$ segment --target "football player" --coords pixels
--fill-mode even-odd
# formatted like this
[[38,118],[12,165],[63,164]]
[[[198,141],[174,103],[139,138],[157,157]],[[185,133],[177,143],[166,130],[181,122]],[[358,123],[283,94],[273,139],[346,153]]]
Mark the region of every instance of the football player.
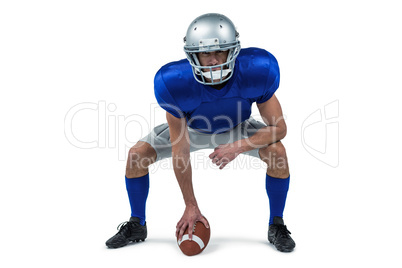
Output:
[[[224,15],[212,13],[200,16],[191,22],[184,39],[184,49],[187,59],[169,63],[161,68],[156,74],[154,82],[155,95],[159,104],[166,112],[167,123],[155,127],[150,134],[143,138],[130,149],[128,157],[125,180],[131,209],[131,219],[118,226],[118,233],[106,241],[106,245],[112,249],[124,246],[131,242],[145,241],[147,234],[145,210],[149,187],[149,174],[148,167],[155,162],[168,157],[172,157],[174,172],[181,190],[185,204],[185,212],[176,227],[176,237],[181,240],[187,227],[192,227],[197,220],[209,227],[207,220],[202,215],[193,190],[190,152],[213,147],[214,151],[209,156],[210,160],[222,169],[240,154],[244,154],[259,158],[266,163],[268,167],[265,175],[267,196],[269,200],[270,212],[268,228],[268,239],[279,251],[288,252],[294,249],[295,243],[283,221],[283,215],[290,179],[288,162],[285,148],[281,141],[286,136],[287,128],[282,113],[281,107],[275,93],[279,85],[280,75],[277,61],[273,55],[267,51],[259,48],[241,48],[238,34],[232,21]],[[264,122],[250,118],[252,105],[255,101]],[[192,238],[192,228],[188,228],[188,237]]]

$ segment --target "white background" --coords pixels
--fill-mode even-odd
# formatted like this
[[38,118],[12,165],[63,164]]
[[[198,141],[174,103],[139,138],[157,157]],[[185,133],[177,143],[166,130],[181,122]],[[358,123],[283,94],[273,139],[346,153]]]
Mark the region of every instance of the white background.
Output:
[[[400,108],[402,45],[400,30],[402,23],[398,1],[158,1],[2,1],[0,5],[1,171],[0,197],[1,215],[0,227],[1,267],[39,266],[44,267],[118,267],[167,265],[199,267],[210,266],[220,260],[226,267],[242,267],[251,263],[255,267],[350,267],[367,265],[400,266],[401,204],[399,164],[401,147]],[[153,76],[164,63],[184,58],[182,39],[191,20],[207,11],[226,14],[236,24],[243,47],[262,47],[275,55],[281,67],[281,84],[277,94],[287,118],[288,134],[284,141],[289,157],[291,172],[291,184],[285,212],[285,221],[298,246],[291,254],[278,253],[266,240],[269,211],[265,188],[265,171],[262,165],[241,167],[247,161],[241,156],[222,171],[208,164],[208,150],[192,156],[199,162],[193,167],[195,191],[201,210],[210,221],[212,234],[210,244],[201,255],[190,258],[182,255],[175,242],[175,226],[185,207],[169,162],[151,170],[151,186],[147,206],[148,238],[145,242],[114,250],[107,249],[103,243],[115,233],[117,225],[129,218],[129,206],[124,185],[125,151],[147,132],[146,122],[157,124],[165,122],[163,111],[154,108]],[[65,119],[71,108],[80,103],[108,106],[105,119],[97,120],[100,109],[77,112],[70,129],[81,142],[99,141],[95,149],[77,148],[65,135]],[[302,140],[303,124],[311,114],[333,102],[340,104],[332,121],[340,130],[326,135],[324,122],[311,126]],[[310,146],[325,151],[325,146],[336,145],[339,140],[339,150],[328,152],[336,167],[327,164],[309,153]],[[142,117],[142,125],[127,119]]]

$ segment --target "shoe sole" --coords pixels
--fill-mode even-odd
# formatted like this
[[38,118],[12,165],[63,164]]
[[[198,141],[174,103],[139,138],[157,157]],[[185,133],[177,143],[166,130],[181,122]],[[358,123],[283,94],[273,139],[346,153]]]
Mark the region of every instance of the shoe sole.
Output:
[[144,242],[145,241],[145,237],[144,239],[139,239],[129,240],[132,242]]
[[124,244],[115,245],[111,244],[107,245],[108,248],[110,248],[114,249],[123,247],[127,245],[131,242],[135,243],[140,242],[144,242],[146,238],[142,239],[140,239],[126,240],[128,241]]

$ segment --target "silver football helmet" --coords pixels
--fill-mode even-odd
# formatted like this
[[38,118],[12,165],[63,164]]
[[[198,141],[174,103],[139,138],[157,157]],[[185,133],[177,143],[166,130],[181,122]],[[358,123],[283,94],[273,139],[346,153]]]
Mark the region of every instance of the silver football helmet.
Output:
[[[188,28],[187,33],[184,39],[185,44],[184,48],[187,58],[191,65],[194,77],[199,82],[206,85],[214,85],[224,83],[232,77],[234,70],[235,60],[240,51],[240,42],[238,39],[239,35],[230,19],[223,15],[214,13],[210,13],[199,16],[192,22]],[[226,62],[222,64],[213,66],[201,66],[201,65],[196,54],[202,52],[221,51],[229,50]],[[221,68],[218,70],[212,70],[212,69]]]

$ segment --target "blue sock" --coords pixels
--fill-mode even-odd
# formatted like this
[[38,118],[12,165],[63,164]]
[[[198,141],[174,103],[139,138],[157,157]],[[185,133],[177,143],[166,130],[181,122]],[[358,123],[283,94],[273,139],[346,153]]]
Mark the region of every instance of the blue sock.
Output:
[[140,224],[143,225],[145,224],[145,215],[146,201],[148,196],[149,188],[149,174],[145,175],[145,176],[137,178],[129,178],[125,177],[126,187],[129,199],[131,210],[131,216],[140,218]]
[[285,206],[288,191],[289,187],[290,175],[288,178],[284,179],[270,177],[269,175],[266,175],[266,190],[268,195],[270,208],[270,214],[269,225],[273,224],[273,218],[276,216],[283,218],[283,213]]

